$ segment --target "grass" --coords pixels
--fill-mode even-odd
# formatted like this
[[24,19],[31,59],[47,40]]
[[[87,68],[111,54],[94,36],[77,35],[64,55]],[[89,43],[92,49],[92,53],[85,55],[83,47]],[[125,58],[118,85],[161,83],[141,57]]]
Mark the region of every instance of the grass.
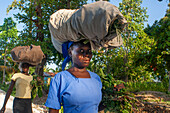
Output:
[[170,101],[166,101],[162,100],[161,102],[164,102],[168,105],[170,105]]
[[163,82],[148,82],[144,81],[142,82],[128,82],[127,87],[128,91],[132,92],[147,91],[156,91],[163,92],[167,92],[168,89],[168,85],[166,84],[161,83]]

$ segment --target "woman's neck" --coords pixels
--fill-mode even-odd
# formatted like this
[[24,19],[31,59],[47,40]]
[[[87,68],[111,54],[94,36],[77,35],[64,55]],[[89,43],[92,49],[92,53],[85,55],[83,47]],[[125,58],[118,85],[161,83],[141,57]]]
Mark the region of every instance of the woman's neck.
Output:
[[87,71],[86,68],[78,68],[73,66],[73,68],[72,66],[69,70],[73,72],[86,72]]
[[21,71],[21,73],[26,74],[24,75],[29,75],[28,72]]
[[71,74],[77,78],[91,78],[89,72],[85,69],[87,68],[80,69],[76,67],[72,67],[67,70],[67,71],[71,73]]

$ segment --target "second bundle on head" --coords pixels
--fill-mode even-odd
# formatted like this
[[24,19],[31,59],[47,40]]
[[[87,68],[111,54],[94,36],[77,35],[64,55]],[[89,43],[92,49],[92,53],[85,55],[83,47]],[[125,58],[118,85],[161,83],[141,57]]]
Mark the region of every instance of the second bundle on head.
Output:
[[12,49],[11,51],[11,55],[14,62],[23,63],[23,62],[26,63],[30,64],[31,66],[35,66],[42,62],[42,59],[46,57],[45,56],[43,52],[44,51],[42,51],[40,46],[30,45],[32,46],[18,46]]

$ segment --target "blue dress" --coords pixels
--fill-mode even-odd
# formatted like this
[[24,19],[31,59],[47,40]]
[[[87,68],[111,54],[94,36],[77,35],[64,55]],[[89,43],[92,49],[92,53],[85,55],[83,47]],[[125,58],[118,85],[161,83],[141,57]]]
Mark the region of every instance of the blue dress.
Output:
[[55,75],[55,77],[51,80],[50,87],[47,100],[46,101],[45,105],[50,108],[56,109],[60,109],[61,107],[61,105],[63,105],[64,111],[64,113],[98,113],[98,106],[102,98],[102,92],[101,94],[102,84],[100,78],[98,75],[90,71],[88,71],[90,75],[91,78],[77,78],[67,71],[63,71]]

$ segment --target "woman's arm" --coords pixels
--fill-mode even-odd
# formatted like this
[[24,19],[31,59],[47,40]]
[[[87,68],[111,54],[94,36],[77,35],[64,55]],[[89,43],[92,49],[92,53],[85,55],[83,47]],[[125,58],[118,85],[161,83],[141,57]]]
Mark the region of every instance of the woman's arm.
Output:
[[15,84],[15,81],[11,80],[11,82],[8,90],[5,97],[3,107],[1,109],[0,113],[4,113],[6,108],[6,104],[12,92],[13,88]]
[[54,109],[50,108],[49,109],[49,113],[59,113],[59,110]]

